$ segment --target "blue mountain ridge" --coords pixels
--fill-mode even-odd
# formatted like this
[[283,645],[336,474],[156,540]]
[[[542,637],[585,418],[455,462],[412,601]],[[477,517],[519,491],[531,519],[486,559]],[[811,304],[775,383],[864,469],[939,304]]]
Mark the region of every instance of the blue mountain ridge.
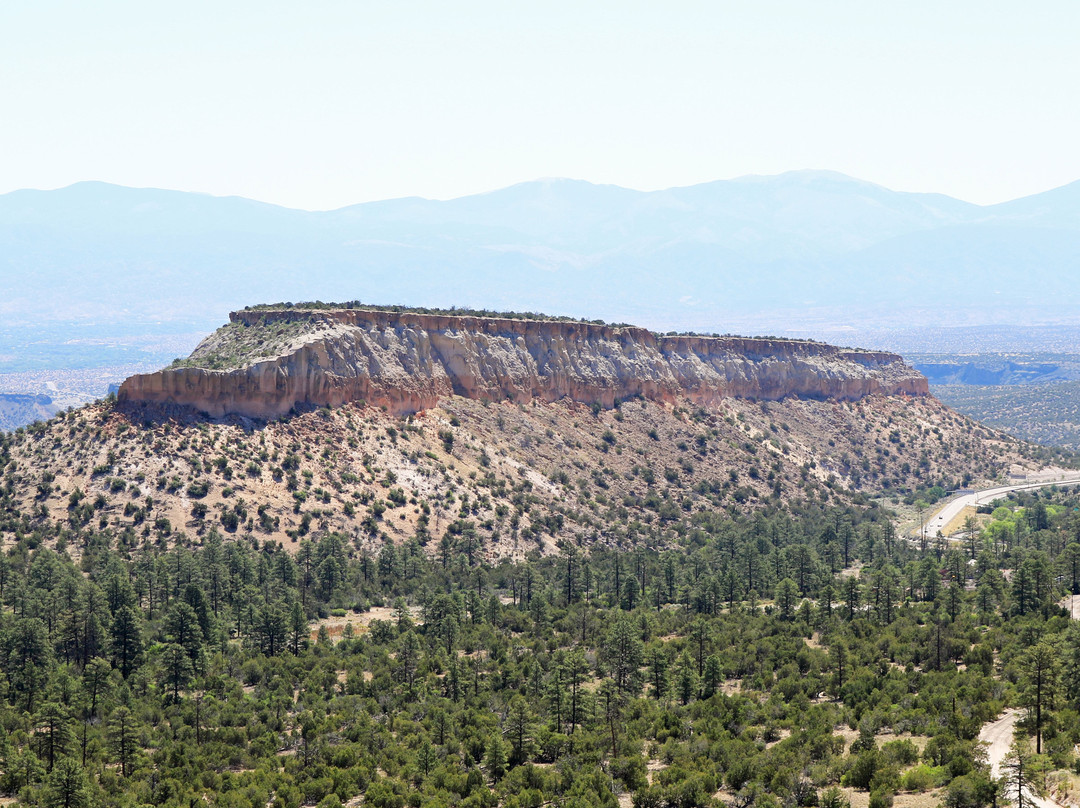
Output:
[[650,192],[564,179],[540,180],[447,201],[407,198],[364,203],[330,211],[300,211],[241,198],[86,182],[51,191],[20,190],[0,196],[0,316],[10,325],[43,321],[97,323],[180,321],[211,329],[233,308],[265,300],[358,299],[377,303],[529,310],[632,322],[656,328],[726,330],[730,323],[798,326],[799,311],[829,311],[853,320],[887,316],[929,318],[937,324],[962,308],[966,321],[1001,322],[1001,306],[1045,308],[1067,316],[1080,300],[1077,284],[1080,250],[1080,183],[992,206],[979,206],[941,195],[899,192],[833,172],[801,171],[766,177],[746,177]]

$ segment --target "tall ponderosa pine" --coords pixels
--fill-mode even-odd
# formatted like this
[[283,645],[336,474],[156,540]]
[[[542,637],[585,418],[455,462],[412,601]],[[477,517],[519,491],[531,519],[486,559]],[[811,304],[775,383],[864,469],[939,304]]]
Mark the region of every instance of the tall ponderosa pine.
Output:
[[44,805],[48,808],[86,808],[90,803],[89,784],[83,767],[73,758],[64,758],[58,762],[46,779],[44,791]]
[[127,707],[122,705],[115,708],[108,721],[108,739],[115,761],[120,767],[121,776],[127,777],[131,774],[139,748],[138,736],[135,718]]
[[163,687],[170,693],[172,702],[178,702],[180,698],[180,691],[186,688],[190,682],[195,672],[188,651],[178,643],[167,643],[164,648],[161,655],[161,662],[162,666],[161,681]]
[[636,692],[639,686],[637,680],[639,669],[643,661],[643,647],[633,622],[629,616],[620,614],[615,620],[602,649],[602,655],[620,692]]
[[1035,757],[1026,738],[1018,738],[1014,742],[1007,757],[1001,762],[1003,786],[1006,799],[1015,804],[1016,808],[1024,808],[1031,805],[1030,795],[1041,793],[1041,788],[1035,765]]
[[1044,714],[1052,706],[1057,684],[1059,671],[1059,663],[1058,650],[1044,640],[1031,647],[1024,655],[1021,663],[1025,681],[1024,697],[1026,702],[1035,714],[1036,754],[1042,754],[1042,731],[1044,724]]
[[40,759],[45,763],[47,771],[52,771],[57,759],[68,752],[72,739],[69,711],[57,701],[47,701],[42,704],[35,717],[35,731],[36,751]]
[[528,759],[531,749],[533,738],[533,717],[527,701],[519,694],[514,694],[509,704],[505,724],[505,732],[511,744],[511,751],[510,763],[514,765],[520,765]]
[[111,658],[125,679],[140,664],[143,648],[139,618],[131,606],[122,606],[114,616],[111,632]]
[[562,683],[568,692],[568,716],[570,724],[570,733],[573,734],[578,725],[582,722],[583,712],[583,692],[582,687],[585,682],[589,669],[583,653],[580,648],[575,648],[568,654],[562,667]]

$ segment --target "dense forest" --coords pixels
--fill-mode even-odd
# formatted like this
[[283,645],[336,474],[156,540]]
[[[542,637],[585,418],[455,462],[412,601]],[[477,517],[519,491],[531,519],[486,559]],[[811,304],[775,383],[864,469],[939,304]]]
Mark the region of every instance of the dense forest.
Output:
[[1010,704],[1027,707],[1025,725],[1038,750],[1020,749],[1024,779],[1038,788],[1043,772],[1077,766],[1073,747],[1080,739],[1080,632],[1057,603],[1064,593],[1080,593],[1080,501],[1072,492],[1052,491],[998,504],[989,525],[955,544],[938,539],[922,547],[899,536],[880,507],[781,506],[747,514],[694,511],[624,546],[600,538],[590,549],[564,542],[556,555],[488,566],[472,551],[467,520],[437,540],[425,534],[376,549],[334,532],[306,537],[294,552],[242,532],[226,540],[213,528],[198,538],[102,528],[74,517],[63,529],[44,527],[16,505],[15,468],[6,437],[0,443],[0,528],[16,537],[0,554],[0,791],[32,806],[334,806],[352,801],[372,806],[635,806],[639,808],[846,806],[855,793],[868,793],[871,807],[886,808],[900,795],[929,792],[952,808],[987,806],[1000,796],[976,741],[981,726]]

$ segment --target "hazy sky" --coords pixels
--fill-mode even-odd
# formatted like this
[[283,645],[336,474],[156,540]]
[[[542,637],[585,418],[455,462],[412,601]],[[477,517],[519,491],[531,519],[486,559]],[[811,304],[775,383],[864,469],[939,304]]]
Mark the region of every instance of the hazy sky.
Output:
[[1023,2],[988,0],[661,2],[493,2],[194,0],[152,2],[5,0],[0,5],[0,193],[23,187],[52,188],[87,179],[251,197],[296,207],[329,208],[366,200],[409,195],[448,198],[541,177],[564,176],[647,189],[804,168],[833,169],[902,190],[940,191],[977,203],[1000,201],[1080,180],[1080,4],[1073,0]]

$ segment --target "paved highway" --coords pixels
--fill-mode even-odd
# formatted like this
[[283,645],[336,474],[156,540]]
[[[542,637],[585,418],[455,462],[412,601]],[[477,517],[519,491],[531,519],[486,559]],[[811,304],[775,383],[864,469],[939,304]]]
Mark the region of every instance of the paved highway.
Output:
[[989,503],[1014,491],[1027,490],[1055,485],[1067,485],[1080,484],[1080,476],[1064,479],[1027,482],[977,491],[962,495],[951,500],[926,521],[926,536],[933,537],[942,530],[967,506],[976,506]]

